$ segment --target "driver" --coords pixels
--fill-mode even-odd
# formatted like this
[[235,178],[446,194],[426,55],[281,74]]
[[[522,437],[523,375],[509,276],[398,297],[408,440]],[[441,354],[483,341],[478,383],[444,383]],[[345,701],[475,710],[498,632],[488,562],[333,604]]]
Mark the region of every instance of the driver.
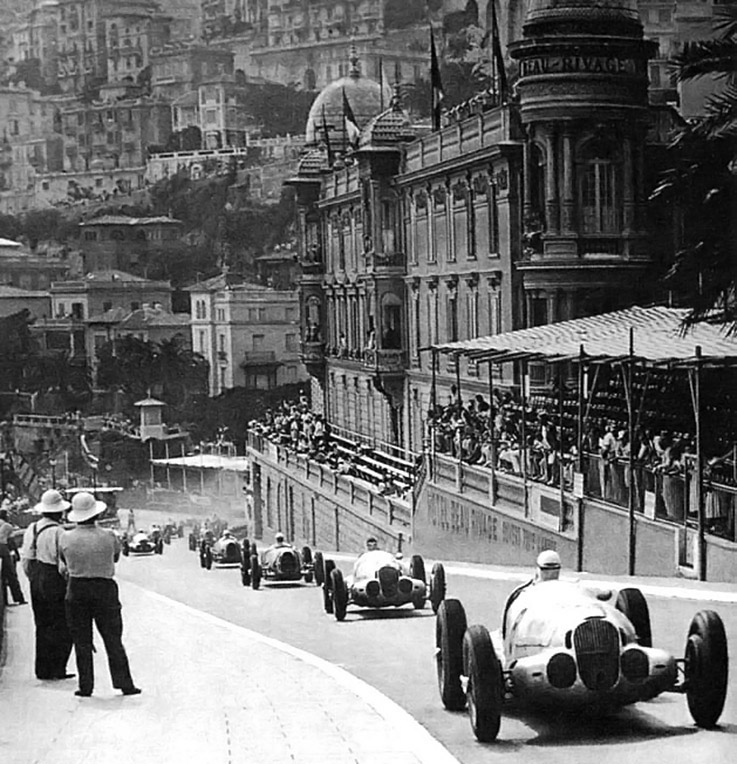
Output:
[[281,532],[277,532],[275,535],[275,543],[270,548],[279,548],[289,546],[285,540],[284,534]]
[[502,619],[502,636],[506,637],[506,628],[507,614],[511,605],[524,590],[531,586],[541,582],[550,581],[555,581],[559,579],[561,567],[561,560],[557,551],[548,549],[541,552],[538,556],[536,562],[536,571],[534,577],[524,583],[511,592],[506,602]]
[[372,536],[372,537],[367,538],[366,543],[366,551],[374,551],[378,550],[378,542],[376,538]]

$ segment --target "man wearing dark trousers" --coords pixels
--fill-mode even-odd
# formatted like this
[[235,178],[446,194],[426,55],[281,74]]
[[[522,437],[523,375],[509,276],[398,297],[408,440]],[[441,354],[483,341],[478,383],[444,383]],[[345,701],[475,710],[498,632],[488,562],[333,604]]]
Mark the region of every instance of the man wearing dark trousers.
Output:
[[66,598],[66,611],[75,650],[80,687],[74,694],[84,697],[91,696],[94,688],[93,661],[93,622],[101,636],[106,650],[113,687],[122,691],[124,695],[136,695],[142,691],[133,684],[126,653],[122,641],[123,625],[117,583],[113,580],[115,563],[119,559],[121,548],[117,536],[110,530],[96,526],[96,517],[106,510],[106,505],[84,491],[74,495],[68,519],[77,524],[76,528],[63,534],[60,543],[61,555],[67,567],[69,576]]
[[67,581],[62,572],[64,568],[61,562],[59,545],[64,529],[61,523],[64,512],[72,505],[64,500],[58,491],[52,489],[46,491],[33,510],[43,517],[28,527],[25,532],[22,551],[22,565],[30,583],[31,601],[36,629],[35,648],[35,673],[38,679],[51,680],[72,678],[75,674],[69,674],[66,669],[72,648],[72,638],[66,621],[65,600]]
[[2,590],[10,589],[15,604],[21,605],[26,603],[20,584],[17,577],[15,564],[17,553],[12,534],[17,528],[8,521],[9,516],[6,509],[0,509],[0,565],[2,576]]

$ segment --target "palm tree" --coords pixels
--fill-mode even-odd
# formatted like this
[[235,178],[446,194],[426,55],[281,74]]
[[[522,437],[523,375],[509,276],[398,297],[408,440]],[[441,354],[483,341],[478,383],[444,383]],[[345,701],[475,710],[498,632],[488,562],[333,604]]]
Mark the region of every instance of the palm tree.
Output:
[[725,326],[730,333],[737,332],[737,141],[737,7],[725,7],[719,11],[715,25],[719,35],[713,39],[686,43],[681,51],[672,61],[676,78],[683,83],[709,76],[721,84],[720,89],[706,100],[704,117],[684,124],[670,148],[671,164],[652,196],[685,211],[681,247],[666,278],[667,285],[690,309],[684,327],[703,321]]

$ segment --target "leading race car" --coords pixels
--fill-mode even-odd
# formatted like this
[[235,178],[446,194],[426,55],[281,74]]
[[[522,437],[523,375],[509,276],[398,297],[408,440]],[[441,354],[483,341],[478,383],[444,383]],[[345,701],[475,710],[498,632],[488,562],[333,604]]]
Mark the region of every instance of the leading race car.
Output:
[[325,560],[321,580],[323,588],[323,600],[325,612],[333,614],[338,621],[345,620],[348,605],[366,608],[400,607],[410,603],[417,609],[424,608],[429,597],[435,613],[445,596],[445,572],[441,562],[433,565],[430,586],[427,586],[424,561],[420,555],[413,555],[407,563],[401,555],[375,549],[362,553],[354,564],[352,575],[345,577],[333,560]]
[[131,554],[163,554],[163,541],[160,536],[158,538],[143,530],[139,530],[132,533],[124,535],[121,542],[123,555],[128,556]]
[[[210,571],[213,565],[224,566],[242,565],[243,555],[241,544],[236,538],[233,533],[229,531],[225,531],[223,535],[218,539],[214,541],[206,537],[202,539],[200,546],[200,566]],[[248,545],[246,541],[246,549]]]
[[536,707],[607,710],[651,699],[666,691],[685,693],[691,714],[698,727],[715,727],[724,706],[727,686],[728,650],[723,622],[715,612],[703,609],[693,617],[686,640],[685,658],[676,658],[666,650],[653,647],[647,602],[638,588],[626,588],[617,592],[594,590],[576,582],[552,580],[528,584],[515,590],[507,600],[500,629],[492,636],[483,625],[466,626],[465,610],[459,600],[449,599],[440,606],[436,626],[437,675],[441,699],[448,710],[461,710],[467,706],[473,731],[479,741],[490,742],[498,736],[503,703],[513,700]]
[[312,583],[315,573],[312,550],[308,545],[299,550],[292,545],[281,541],[267,548],[259,554],[255,543],[250,545],[249,554],[244,556],[241,571],[243,585],[258,589],[263,580],[278,582],[297,582],[303,579],[305,583]]

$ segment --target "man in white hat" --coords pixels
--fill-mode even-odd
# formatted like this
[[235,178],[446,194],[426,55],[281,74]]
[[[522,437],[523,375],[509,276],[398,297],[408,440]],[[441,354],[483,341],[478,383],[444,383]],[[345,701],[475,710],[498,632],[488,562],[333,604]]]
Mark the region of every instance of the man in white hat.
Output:
[[42,514],[42,518],[29,526],[24,535],[21,562],[30,583],[31,601],[36,629],[35,644],[35,674],[38,679],[51,680],[72,678],[74,674],[67,673],[67,664],[72,650],[72,641],[66,618],[65,606],[66,582],[64,567],[59,555],[59,540],[64,531],[61,522],[65,511],[71,506],[58,491],[50,489],[43,494],[39,503],[35,505],[34,512]]
[[82,491],[74,496],[68,519],[77,524],[75,529],[63,533],[60,543],[61,554],[66,564],[69,576],[66,600],[66,611],[75,650],[80,687],[74,694],[84,697],[91,696],[94,688],[93,659],[93,622],[101,636],[107,653],[113,687],[122,691],[124,695],[136,695],[142,691],[133,684],[126,652],[122,643],[123,624],[117,584],[114,580],[115,562],[119,559],[121,548],[119,540],[112,530],[96,526],[96,517],[107,509],[104,503],[96,500],[90,493]]

